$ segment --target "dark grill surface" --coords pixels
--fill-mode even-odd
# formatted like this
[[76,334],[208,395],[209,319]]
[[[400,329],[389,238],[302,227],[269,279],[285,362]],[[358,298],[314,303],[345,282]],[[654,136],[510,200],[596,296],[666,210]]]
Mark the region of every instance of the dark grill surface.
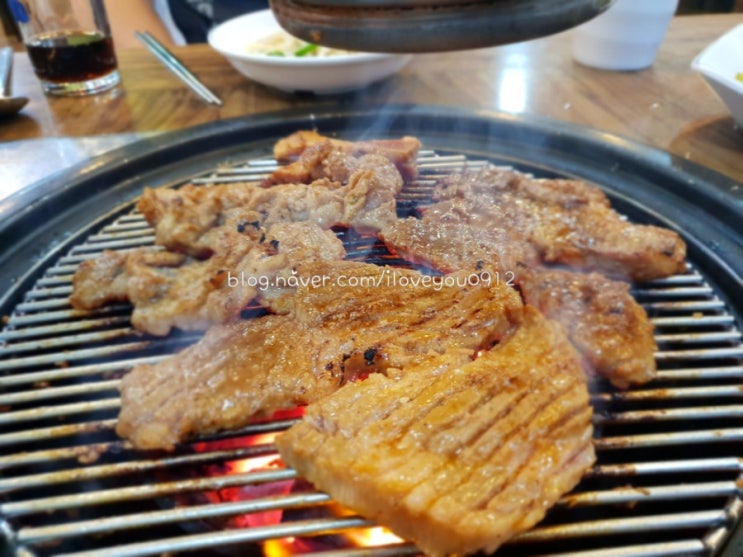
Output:
[[[294,418],[276,418],[218,438],[185,444],[172,453],[137,452],[113,433],[120,402],[117,391],[120,376],[137,363],[157,361],[198,338],[188,333],[161,339],[139,334],[129,325],[129,305],[110,306],[94,312],[72,310],[67,301],[76,265],[106,249],[124,250],[154,244],[153,231],[133,208],[126,214],[113,214],[90,235],[53,262],[7,318],[0,340],[0,529],[19,555],[127,556],[179,553],[261,555],[263,541],[290,538],[303,541],[319,556],[377,556],[418,554],[411,544],[389,542],[378,548],[354,548],[340,532],[371,527],[370,522],[353,515],[334,513],[330,498],[306,485],[288,493],[259,488],[295,480],[295,473],[278,465],[262,471],[239,467],[240,460],[276,455],[268,435],[288,428]],[[594,385],[597,463],[574,492],[563,498],[542,524],[505,546],[497,555],[649,556],[718,554],[741,515],[741,473],[743,469],[743,344],[734,317],[715,288],[691,263],[686,274],[635,286],[635,294],[656,325],[658,380],[637,389],[619,393],[601,381]],[[426,200],[436,178],[447,172],[486,163],[428,152],[420,156],[421,177],[400,195],[400,213],[407,214]],[[194,181],[208,183],[261,178],[275,166],[273,160],[253,160],[230,167],[221,166]],[[373,239],[339,231],[351,258],[383,264],[402,264]],[[283,509],[284,522],[271,525],[239,518]],[[241,491],[249,497],[244,500],[226,495]]]

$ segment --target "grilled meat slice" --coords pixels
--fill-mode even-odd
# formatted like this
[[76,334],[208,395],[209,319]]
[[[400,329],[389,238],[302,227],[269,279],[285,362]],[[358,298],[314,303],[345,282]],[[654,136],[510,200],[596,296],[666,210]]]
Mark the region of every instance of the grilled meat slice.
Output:
[[643,384],[653,379],[657,373],[654,356],[657,349],[653,334],[653,327],[644,310],[633,298],[627,283],[609,279],[598,273],[582,274],[560,269],[527,269],[518,273],[516,280],[526,302],[538,308],[546,316],[562,325],[573,343],[598,373],[608,378],[616,387],[624,389],[632,385]]
[[[340,243],[322,230],[337,224],[352,226],[361,231],[374,231],[397,218],[395,197],[403,185],[401,175],[386,158],[369,153],[347,163],[354,168],[343,185],[325,180],[309,184],[289,184],[266,188],[253,184],[232,184],[209,187],[185,186],[178,190],[146,189],[137,206],[156,230],[156,242],[177,253],[145,257],[139,252],[125,258],[108,252],[97,261],[86,263],[75,276],[71,303],[76,307],[90,309],[112,300],[130,299],[135,306],[132,321],[138,329],[159,335],[167,334],[172,327],[201,330],[210,324],[224,322],[234,317],[245,304],[258,294],[255,287],[228,288],[230,274],[251,277],[272,275],[304,260],[341,259],[345,254]],[[107,284],[99,281],[101,276],[120,278]],[[277,250],[281,258],[272,257]]]
[[238,318],[241,310],[256,297],[276,298],[283,290],[272,287],[276,277],[291,275],[291,269],[300,263],[317,260],[340,260],[346,255],[342,245],[333,232],[323,230],[312,223],[277,223],[267,230],[249,226],[232,246],[226,245],[209,259],[199,260],[176,253],[143,249],[126,252],[104,251],[99,257],[82,263],[74,275],[71,303],[77,309],[93,309],[111,301],[130,301],[134,307],[130,321],[139,330],[160,336],[169,334],[173,327],[183,330],[204,330],[209,326]]
[[[79,265],[73,278],[73,291],[69,299],[70,304],[77,309],[88,310],[97,308],[115,302],[125,302],[129,300],[128,290],[129,276],[126,271],[127,261],[136,251],[120,251],[104,250],[101,255],[84,261]],[[180,265],[185,257],[179,254],[169,254],[173,259],[172,264]]]
[[360,141],[352,142],[323,136],[313,131],[298,131],[278,141],[274,146],[274,156],[277,161],[292,163],[278,169],[269,179],[267,183],[307,183],[316,177],[331,176],[337,180],[339,175],[335,166],[339,160],[327,162],[330,154],[350,155],[354,157],[371,153],[383,156],[393,163],[405,179],[411,179],[417,176],[416,158],[420,147],[420,141],[416,138],[407,136],[397,139]]
[[421,219],[410,218],[398,221],[381,232],[385,243],[404,258],[447,272],[469,268],[479,263],[491,264],[496,274],[493,279],[519,288],[526,301],[563,326],[574,344],[598,373],[620,388],[647,382],[655,376],[656,368],[654,356],[656,349],[652,326],[644,310],[633,298],[626,283],[607,278],[597,273],[585,274],[541,267],[536,252],[529,244],[511,236],[511,231],[494,226],[487,229],[441,218],[442,214],[428,213]]
[[362,382],[348,384],[330,396],[310,404],[302,420],[276,439],[283,460],[338,502],[390,528],[400,536],[414,541],[426,554],[434,557],[480,551],[492,552],[510,538],[538,523],[560,496],[573,488],[593,462],[591,410],[586,383],[577,355],[558,327],[527,306],[523,326],[472,362],[454,363],[444,357],[405,370],[400,376],[375,375]]
[[450,221],[433,213],[426,213],[422,219],[413,218],[399,219],[382,230],[380,235],[389,249],[408,261],[430,266],[443,272],[451,272],[487,263],[497,271],[501,280],[512,283],[516,271],[525,267],[537,267],[540,263],[538,253],[529,243],[518,237],[514,237],[509,230],[494,223],[488,228],[479,228],[458,220]]
[[209,242],[202,241],[202,237],[211,229],[222,224],[223,215],[229,211],[247,205],[253,197],[257,185],[244,183],[232,183],[224,185],[204,187],[189,184],[177,190],[166,188],[145,188],[137,204],[137,208],[155,229],[157,244],[170,250],[186,253],[199,258],[207,258],[214,250]]
[[[139,448],[164,448],[198,435],[242,427],[254,418],[283,408],[310,403],[332,392],[359,375],[403,369],[443,352],[458,363],[472,358],[475,352],[492,344],[521,322],[522,304],[515,290],[473,279],[469,271],[456,276],[460,281],[437,287],[415,271],[395,270],[395,285],[388,285],[391,269],[346,261],[332,264],[309,264],[301,269],[295,294],[283,297],[283,307],[288,313],[211,327],[200,342],[157,364],[137,366],[121,381],[122,407],[116,431]],[[403,276],[407,286],[400,287]]]
[[[653,226],[630,223],[612,209],[609,200],[599,189],[582,182],[569,180],[536,179],[508,169],[490,168],[482,171],[453,175],[444,180],[434,196],[445,203],[428,209],[486,229],[495,224],[534,246],[545,263],[563,264],[577,269],[600,272],[616,278],[645,281],[685,272],[685,245],[677,234],[669,230]],[[452,211],[452,204],[458,206],[458,211]]]
[[352,226],[362,231],[376,231],[397,218],[395,197],[402,187],[403,181],[398,171],[384,156],[371,154],[358,157],[342,155],[349,172],[343,175],[343,183],[325,178],[306,184],[283,184],[265,188],[255,183],[236,183],[203,187],[188,184],[177,190],[162,188],[144,190],[137,207],[156,231],[156,243],[173,251],[183,252],[198,258],[206,258],[219,251],[225,243],[232,245],[242,234],[246,226],[267,227],[279,222],[308,221],[326,229],[336,225]]

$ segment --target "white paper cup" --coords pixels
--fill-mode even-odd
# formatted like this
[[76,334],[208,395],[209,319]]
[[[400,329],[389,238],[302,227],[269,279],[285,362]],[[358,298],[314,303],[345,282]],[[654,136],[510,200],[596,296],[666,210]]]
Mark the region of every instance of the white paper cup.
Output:
[[573,56],[579,63],[596,68],[620,71],[637,70],[647,68],[653,63],[671,20],[678,6],[678,0],[615,0],[614,4],[604,13],[575,29],[572,46]]

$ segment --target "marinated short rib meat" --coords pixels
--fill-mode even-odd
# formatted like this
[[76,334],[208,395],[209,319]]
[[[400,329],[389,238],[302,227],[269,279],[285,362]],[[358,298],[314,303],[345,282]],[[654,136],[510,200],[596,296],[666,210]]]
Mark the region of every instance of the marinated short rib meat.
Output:
[[[83,265],[74,280],[71,302],[75,307],[90,309],[112,300],[128,299],[136,305],[132,320],[137,328],[155,334],[167,334],[171,327],[201,330],[210,324],[227,321],[239,312],[240,308],[257,294],[255,288],[226,288],[224,282],[230,274],[251,276],[275,274],[277,269],[317,259],[330,260],[342,258],[345,254],[340,243],[322,230],[337,225],[353,226],[359,231],[375,231],[397,218],[395,197],[403,185],[399,172],[386,158],[371,154],[352,159],[353,171],[343,185],[325,180],[311,184],[290,184],[264,188],[254,184],[234,184],[206,187],[188,185],[178,190],[146,189],[137,206],[156,230],[156,242],[174,252],[185,253],[188,259],[176,254],[122,257],[109,253]],[[118,281],[100,282],[98,277],[114,273]],[[271,258],[276,251],[289,257]],[[131,285],[136,285],[142,296],[136,295]]]
[[515,272],[524,267],[539,267],[540,260],[537,252],[531,245],[495,223],[489,228],[475,226],[455,220],[452,222],[433,213],[427,213],[420,219],[410,217],[406,219],[399,219],[382,230],[380,234],[387,247],[408,261],[429,266],[444,272],[449,272],[472,268],[477,265],[486,263],[496,270],[501,281],[512,283]]
[[[76,309],[87,310],[98,308],[111,303],[129,301],[128,291],[129,277],[126,271],[128,260],[135,257],[142,257],[142,250],[126,251],[120,251],[104,250],[100,255],[82,262],[77,268],[73,278],[73,291],[69,299],[70,304]],[[165,252],[159,252],[160,256],[153,253],[153,257],[162,258],[157,264],[162,265],[180,265],[184,260],[184,255]]]
[[649,381],[656,375],[655,355],[656,349],[652,326],[644,310],[633,298],[626,283],[609,279],[597,273],[584,274],[567,270],[549,269],[539,266],[537,255],[527,242],[511,239],[509,231],[493,226],[487,229],[441,219],[428,212],[423,219],[410,218],[398,221],[382,231],[383,240],[393,250],[406,259],[431,266],[445,272],[471,268],[479,263],[491,265],[499,281],[519,288],[525,300],[564,327],[571,340],[595,370],[620,388]]
[[177,190],[165,188],[145,189],[137,207],[156,231],[156,243],[173,251],[183,252],[198,258],[205,258],[219,250],[224,242],[231,243],[233,237],[240,237],[243,228],[250,225],[268,227],[278,222],[303,221],[314,223],[323,228],[329,228],[335,225],[352,226],[361,231],[375,232],[396,218],[396,196],[403,186],[403,179],[392,163],[380,155],[370,154],[356,158],[348,155],[337,156],[344,160],[336,164],[351,170],[343,175],[343,183],[325,177],[308,184],[283,184],[265,188],[255,183],[236,183],[208,186],[187,185]]
[[[239,428],[258,416],[267,415],[279,409],[307,404],[331,393],[356,376],[403,369],[443,353],[453,362],[464,362],[505,335],[522,320],[522,306],[518,293],[507,287],[477,283],[468,272],[458,275],[461,283],[435,288],[424,284],[405,286],[387,284],[390,269],[353,262],[339,262],[332,264],[308,264],[299,273],[307,282],[299,285],[294,295],[283,297],[286,315],[273,315],[211,327],[198,343],[156,364],[136,366],[121,383],[122,407],[116,431],[139,448],[165,448],[198,435]],[[419,272],[396,269],[397,278],[404,276],[412,282],[423,277]]]
[[[511,234],[529,243],[536,248],[545,263],[562,264],[581,270],[596,271],[618,278],[640,281],[655,279],[685,272],[685,245],[677,234],[669,230],[653,226],[630,223],[611,208],[609,200],[599,189],[578,181],[551,179],[536,179],[508,169],[490,168],[482,171],[453,175],[444,180],[436,191],[435,198],[445,203],[426,209],[449,213],[450,218],[458,218],[466,222],[487,228],[493,225],[509,230]],[[458,207],[452,212],[452,203]]]
[[597,372],[609,379],[616,387],[624,389],[632,385],[644,384],[653,379],[657,373],[654,355],[657,349],[653,334],[653,326],[644,310],[631,296],[629,284],[609,279],[598,273],[582,274],[560,269],[532,269],[519,272],[516,282],[523,295],[525,302],[538,308],[546,316],[562,325],[573,343]]
[[199,258],[206,258],[213,253],[215,247],[201,238],[214,227],[224,224],[225,215],[230,211],[248,204],[253,197],[257,186],[249,183],[230,183],[217,186],[206,186],[186,185],[179,189],[161,188],[145,188],[137,203],[137,207],[149,224],[155,228],[157,244],[173,251],[186,253]]
[[347,157],[349,154],[351,159],[367,154],[381,155],[394,164],[405,179],[411,179],[417,176],[417,156],[421,145],[417,138],[407,136],[396,139],[360,141],[353,142],[327,137],[312,131],[299,131],[278,141],[274,146],[274,156],[277,161],[291,163],[276,170],[266,183],[308,182],[315,178],[330,177],[334,180],[338,180],[340,175],[338,171],[343,169],[337,167],[339,157],[328,158],[331,153]]
[[343,259],[345,250],[335,234],[311,223],[276,223],[267,230],[248,226],[238,240],[203,261],[172,252],[143,249],[126,252],[105,251],[99,256],[81,264],[74,276],[71,303],[77,309],[94,309],[112,301],[130,301],[134,307],[131,318],[132,325],[139,330],[160,336],[168,335],[173,327],[183,330],[204,330],[211,325],[237,319],[242,309],[256,297],[276,298],[282,290],[273,291],[274,277],[291,275],[291,269],[302,263],[319,260],[329,261]]
[[334,500],[387,527],[400,536],[416,543],[425,554],[435,557],[494,551],[509,539],[537,524],[562,495],[572,489],[595,460],[592,444],[592,411],[578,356],[558,326],[527,305],[523,325],[477,359],[453,365],[443,357],[444,366],[431,363],[410,367],[398,376],[377,374],[362,382],[350,383],[331,395],[309,405],[302,420],[276,439],[283,460]]

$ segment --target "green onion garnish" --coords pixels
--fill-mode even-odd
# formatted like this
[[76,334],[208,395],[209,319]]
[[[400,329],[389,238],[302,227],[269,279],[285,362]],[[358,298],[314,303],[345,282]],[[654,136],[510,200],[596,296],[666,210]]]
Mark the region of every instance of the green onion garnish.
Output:
[[304,46],[298,49],[294,52],[294,56],[298,57],[302,57],[310,54],[316,51],[318,47],[316,44],[309,43]]

